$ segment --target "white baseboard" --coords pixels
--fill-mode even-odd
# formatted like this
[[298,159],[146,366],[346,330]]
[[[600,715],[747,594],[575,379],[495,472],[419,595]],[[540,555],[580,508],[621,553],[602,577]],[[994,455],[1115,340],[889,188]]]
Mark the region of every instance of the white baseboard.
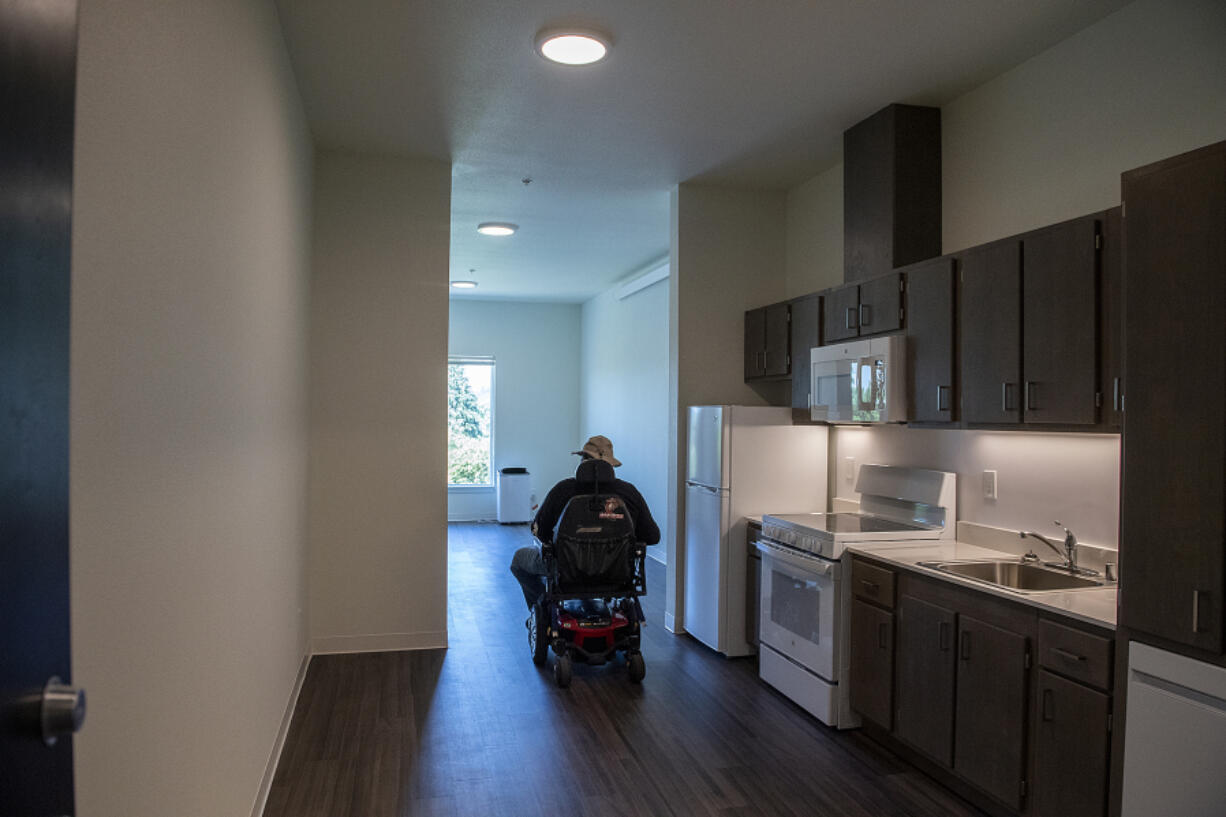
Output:
[[252,817],[259,817],[263,814],[288,733],[299,696],[303,686],[310,660],[310,654],[304,654],[286,708],[258,791],[256,800],[251,813]]
[[448,642],[446,630],[421,632],[317,637],[312,640],[312,654],[327,654],[394,651],[447,648]]
[[664,625],[667,630],[675,634],[681,634],[685,630],[677,628],[676,624],[675,615],[665,612],[664,619]]

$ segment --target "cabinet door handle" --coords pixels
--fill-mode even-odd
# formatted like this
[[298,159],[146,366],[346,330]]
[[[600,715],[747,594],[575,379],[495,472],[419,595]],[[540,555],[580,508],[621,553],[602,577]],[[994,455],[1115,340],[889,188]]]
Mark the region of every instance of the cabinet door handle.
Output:
[[960,635],[960,656],[961,660],[965,661],[969,660],[970,654],[970,640],[968,631],[963,631]]
[[767,361],[768,351],[761,351],[762,361],[761,368],[764,373],[767,369]]
[[1067,660],[1071,660],[1081,662],[1087,660],[1085,656],[1073,652],[1059,647],[1052,647],[1052,653]]
[[1113,380],[1113,410],[1118,412],[1120,409],[1120,378],[1116,376]]
[[876,596],[879,590],[879,585],[876,583],[861,579],[859,583],[864,587],[866,594]]
[[878,626],[878,643],[880,649],[887,649],[887,622],[881,622]]
[[937,397],[936,401],[937,405],[937,411],[941,412],[948,411],[949,407],[948,403],[944,398],[950,389],[950,386],[937,386]]
[[1037,408],[1034,404],[1034,397],[1037,392],[1037,384],[1033,381],[1025,381],[1025,398],[1026,410],[1031,411],[1037,410]]
[[857,311],[856,307],[849,307],[846,309],[845,320],[845,328],[849,330],[858,328],[858,324],[856,322],[856,315]]
[[1053,690],[1049,688],[1044,688],[1042,695],[1042,720],[1050,722],[1054,720],[1054,697]]
[[1002,397],[1001,402],[1001,408],[1002,412],[1008,412],[1014,410],[1010,404],[1010,399],[1009,399],[1013,384],[1008,382],[1002,382],[1002,389],[1001,393]]
[[950,647],[950,626],[948,622],[941,621],[938,625],[938,645],[939,651],[944,652],[948,651]]
[[869,326],[871,323],[871,305],[867,304],[861,304],[859,307],[859,321],[861,327]]
[[1194,589],[1192,603],[1192,633],[1208,632],[1208,630],[1201,628],[1201,608],[1202,600],[1210,595],[1206,592]]

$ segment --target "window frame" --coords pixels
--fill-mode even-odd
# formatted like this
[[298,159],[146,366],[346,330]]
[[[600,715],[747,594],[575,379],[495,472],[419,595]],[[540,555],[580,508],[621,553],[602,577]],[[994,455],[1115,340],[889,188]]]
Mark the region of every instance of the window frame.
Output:
[[[450,478],[450,467],[448,467],[448,489],[462,492],[491,491],[495,486],[495,474],[494,459],[495,443],[496,389],[497,366],[495,356],[448,355],[447,364],[449,369],[452,365],[481,365],[489,367],[490,375],[489,400],[489,432],[488,469],[489,481],[485,483],[451,483]],[[450,443],[450,427],[448,433],[448,443]]]

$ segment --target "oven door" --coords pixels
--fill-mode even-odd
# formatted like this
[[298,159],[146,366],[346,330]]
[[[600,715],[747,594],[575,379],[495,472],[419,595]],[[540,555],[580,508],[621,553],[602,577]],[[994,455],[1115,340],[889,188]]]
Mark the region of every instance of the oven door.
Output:
[[762,554],[761,582],[760,641],[812,672],[833,683],[838,681],[835,670],[837,622],[840,564],[767,540],[759,540],[754,544]]

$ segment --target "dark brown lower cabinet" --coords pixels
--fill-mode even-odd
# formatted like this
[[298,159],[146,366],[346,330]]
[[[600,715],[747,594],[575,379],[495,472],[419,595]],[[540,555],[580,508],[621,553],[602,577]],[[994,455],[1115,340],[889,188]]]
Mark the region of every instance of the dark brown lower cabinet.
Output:
[[1025,745],[1027,702],[1026,697],[1029,662],[1027,637],[962,614],[959,618],[956,704],[955,709],[955,748],[954,767],[962,777],[1015,810],[1020,810],[1025,791]]
[[888,729],[891,725],[894,640],[894,615],[888,611],[880,609],[856,599],[852,601],[853,611],[851,634],[851,706],[863,716]]
[[1108,695],[1041,669],[1038,675],[1039,691],[1037,702],[1039,710],[1036,722],[1035,782],[1032,813],[1036,817],[1104,817],[1107,805],[1110,699]]
[[991,814],[1013,814],[1022,817],[1106,817],[1111,761],[1110,723],[1113,691],[1112,632],[1027,604],[1005,599],[857,556],[852,562],[851,695],[853,708],[865,716],[866,731],[949,784]]
[[946,767],[952,764],[954,714],[955,658],[954,644],[956,616],[953,611],[904,595],[899,598],[897,628],[898,653],[896,662],[898,683],[895,735]]

